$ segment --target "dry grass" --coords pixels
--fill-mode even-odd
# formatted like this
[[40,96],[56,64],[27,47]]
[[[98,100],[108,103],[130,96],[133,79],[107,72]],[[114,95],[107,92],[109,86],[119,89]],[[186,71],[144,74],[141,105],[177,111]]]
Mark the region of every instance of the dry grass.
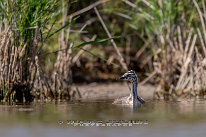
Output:
[[[22,100],[23,98],[23,94],[26,96],[29,101],[31,97],[30,91],[32,87],[32,82],[34,81],[35,75],[36,66],[35,65],[35,59],[34,61],[35,54],[30,54],[32,55],[28,57],[25,49],[27,48],[27,43],[22,47],[15,46],[14,43],[12,36],[11,27],[10,29],[9,27],[4,30],[6,31],[1,32],[0,55],[0,84],[1,90],[0,88],[1,93],[0,98],[1,96],[1,100],[10,100],[11,98],[12,97],[17,99],[18,100]],[[37,50],[36,49],[36,46],[34,43],[33,51]],[[24,57],[26,56],[27,58]]]
[[[154,66],[155,72],[157,72],[157,79],[159,87],[157,87],[155,97],[159,98],[163,98],[167,99],[171,97],[174,99],[179,97],[183,98],[187,97],[204,95],[206,87],[206,71],[205,46],[203,42],[202,36],[198,28],[198,31],[199,37],[202,42],[202,48],[198,49],[197,42],[198,44],[197,37],[198,36],[192,29],[187,33],[183,32],[179,26],[174,30],[173,34],[178,34],[173,37],[170,32],[168,35],[161,36],[162,39],[161,44],[161,53],[155,56]],[[165,46],[167,42],[168,46]]]

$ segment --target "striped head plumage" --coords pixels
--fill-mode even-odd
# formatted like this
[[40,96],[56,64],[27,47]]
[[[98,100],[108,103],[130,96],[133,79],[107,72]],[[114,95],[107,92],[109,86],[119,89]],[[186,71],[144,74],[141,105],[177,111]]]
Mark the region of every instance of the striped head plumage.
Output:
[[132,70],[129,71],[125,73],[125,74],[120,77],[120,79],[129,80],[127,81],[134,82],[138,82],[138,78],[134,71]]

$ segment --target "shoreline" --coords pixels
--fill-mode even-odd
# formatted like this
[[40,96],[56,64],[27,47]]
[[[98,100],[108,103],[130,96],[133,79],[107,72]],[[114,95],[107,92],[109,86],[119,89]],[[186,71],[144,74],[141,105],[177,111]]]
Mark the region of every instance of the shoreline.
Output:
[[[130,92],[130,90],[126,82],[104,83],[99,83],[93,82],[95,83],[87,84],[76,84],[72,87],[77,87],[81,95],[81,99],[93,100],[100,99],[115,99],[120,97],[129,96]],[[155,86],[154,86],[150,84],[146,84],[144,85],[138,86],[138,92],[139,96],[145,99],[153,99],[153,95],[155,90]]]

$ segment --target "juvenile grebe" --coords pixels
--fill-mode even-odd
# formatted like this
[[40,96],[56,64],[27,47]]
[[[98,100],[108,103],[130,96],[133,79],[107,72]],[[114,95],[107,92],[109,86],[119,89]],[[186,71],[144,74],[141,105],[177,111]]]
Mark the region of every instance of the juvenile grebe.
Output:
[[129,71],[120,77],[119,79],[127,80],[131,82],[132,86],[130,96],[120,98],[115,100],[114,103],[115,104],[126,104],[130,105],[139,104],[143,104],[146,102],[143,99],[138,96],[137,92],[138,78],[134,71],[132,70]]

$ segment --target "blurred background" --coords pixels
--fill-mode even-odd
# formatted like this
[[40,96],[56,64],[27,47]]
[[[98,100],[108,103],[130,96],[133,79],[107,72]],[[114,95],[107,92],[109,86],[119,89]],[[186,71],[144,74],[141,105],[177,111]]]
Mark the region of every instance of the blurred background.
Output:
[[[86,136],[99,136],[103,133],[107,136],[132,136],[136,135],[143,136],[149,135],[156,136],[204,136],[206,107],[205,97],[206,89],[206,13],[205,0],[79,0],[0,0],[0,113],[0,136],[57,136],[61,135]],[[120,82],[117,78],[129,70],[134,70],[137,74],[139,79],[138,94],[146,100],[146,104],[135,109],[131,107],[112,104],[113,100],[119,97],[125,96],[130,93],[127,83]],[[93,127],[89,128],[72,126],[67,124],[67,120],[101,120],[105,122],[109,120],[139,120],[148,121],[148,124],[141,124],[130,127]]]
[[206,53],[205,42],[206,44],[205,16],[206,12],[205,7],[205,1],[187,0],[182,1],[170,0],[165,1],[159,0],[154,1],[146,0],[95,0],[83,1],[73,0],[67,1],[45,0],[41,2],[20,0],[16,1],[2,0],[1,3],[1,54],[1,87],[2,93],[0,97],[3,100],[21,100],[26,99],[28,102],[34,98],[40,99],[65,99],[70,100],[72,97],[72,84],[76,83],[109,82],[114,82],[123,73],[131,69],[136,71],[141,85],[148,83],[156,87],[155,94],[155,98],[174,99],[181,97],[186,98],[201,96],[204,97],[206,85],[205,73],[206,63],[205,59]]

